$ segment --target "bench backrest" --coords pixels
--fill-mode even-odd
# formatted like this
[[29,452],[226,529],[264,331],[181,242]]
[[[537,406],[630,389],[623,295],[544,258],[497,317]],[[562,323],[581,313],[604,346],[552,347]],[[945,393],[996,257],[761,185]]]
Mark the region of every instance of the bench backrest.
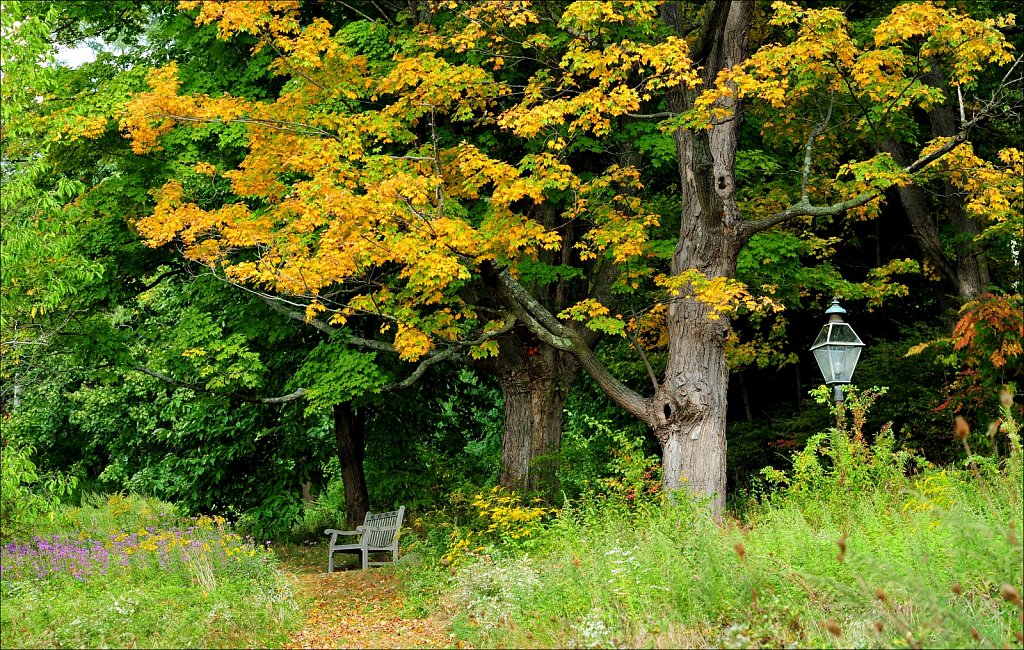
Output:
[[401,506],[399,510],[385,513],[367,513],[364,520],[364,525],[371,528],[368,532],[367,547],[391,547],[395,541],[397,533],[402,524],[405,507]]

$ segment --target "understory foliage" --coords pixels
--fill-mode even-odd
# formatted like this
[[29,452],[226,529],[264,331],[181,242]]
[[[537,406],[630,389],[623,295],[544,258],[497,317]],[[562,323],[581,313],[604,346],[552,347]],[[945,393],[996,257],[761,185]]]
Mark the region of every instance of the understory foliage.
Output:
[[939,350],[938,362],[954,370],[956,378],[946,387],[946,399],[940,407],[956,413],[983,412],[992,408],[999,386],[1008,385],[1011,390],[1019,390],[1019,383],[1024,377],[1024,297],[1020,294],[987,294],[965,304],[959,310],[959,317],[949,337],[913,346],[907,355],[916,355],[932,345]]
[[[787,474],[769,466],[760,472],[773,487],[783,487],[786,497],[801,501],[809,509],[824,496],[827,500],[876,486],[889,487],[901,482],[911,464],[927,462],[903,450],[897,450],[891,423],[885,423],[868,444],[864,429],[868,412],[877,399],[887,392],[886,388],[875,387],[859,390],[852,386],[844,386],[844,402],[831,407],[836,418],[836,426],[810,437],[802,450],[793,455],[791,472]],[[811,391],[817,404],[831,403],[832,389],[825,385]]]
[[895,448],[888,429],[872,436],[862,429],[868,409],[883,389],[849,390],[836,427],[815,436],[795,455],[791,472],[766,471],[777,489],[750,504],[742,521],[715,522],[701,505],[685,500],[650,508],[634,508],[623,492],[616,495],[620,507],[597,506],[592,495],[568,502],[533,538],[529,546],[495,545],[466,556],[457,566],[439,566],[428,559],[406,570],[407,588],[432,590],[456,618],[455,632],[475,645],[525,647],[1011,647],[1020,642],[1022,571],[1021,516],[1024,467],[1015,405],[1004,397],[1000,432],[1010,452],[979,473],[968,464],[940,469]]
[[48,526],[37,526],[35,535],[13,539],[3,545],[0,587],[4,605],[0,614],[0,641],[4,647],[253,647],[284,641],[283,633],[295,623],[297,608],[288,583],[278,572],[274,553],[261,543],[240,537],[221,517],[182,517],[171,504],[150,498],[118,494],[86,496],[81,507],[62,507]]
[[52,517],[59,506],[61,497],[69,495],[77,484],[77,477],[65,474],[41,472],[32,459],[34,447],[13,437],[4,437],[0,445],[0,543],[13,537],[27,535],[39,521],[48,515]]

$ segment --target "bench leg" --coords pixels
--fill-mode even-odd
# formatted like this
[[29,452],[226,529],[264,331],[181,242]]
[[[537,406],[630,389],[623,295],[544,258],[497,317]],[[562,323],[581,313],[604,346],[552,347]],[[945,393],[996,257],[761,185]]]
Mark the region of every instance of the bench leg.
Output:
[[334,568],[334,564],[333,560],[334,552],[329,550],[329,564],[327,574],[333,573]]
[[363,549],[361,553],[362,565],[362,569],[365,570],[368,568],[368,550]]

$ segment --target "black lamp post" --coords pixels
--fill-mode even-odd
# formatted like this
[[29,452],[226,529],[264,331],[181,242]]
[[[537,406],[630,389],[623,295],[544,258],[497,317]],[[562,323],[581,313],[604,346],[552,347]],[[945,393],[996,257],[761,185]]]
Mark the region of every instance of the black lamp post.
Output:
[[843,401],[842,385],[851,383],[852,376],[864,344],[849,324],[843,321],[842,316],[848,312],[839,305],[838,298],[834,298],[830,306],[825,313],[829,316],[829,320],[822,328],[810,349],[813,353],[827,385],[833,386],[833,401],[837,404]]

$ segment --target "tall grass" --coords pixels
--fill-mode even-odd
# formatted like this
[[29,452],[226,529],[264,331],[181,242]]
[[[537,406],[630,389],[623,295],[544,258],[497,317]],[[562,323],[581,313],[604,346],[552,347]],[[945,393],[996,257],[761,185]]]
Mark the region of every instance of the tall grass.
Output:
[[412,571],[410,585],[438,587],[456,618],[456,632],[475,645],[521,647],[925,647],[1012,647],[1021,643],[1022,622],[1021,447],[1012,414],[1006,409],[1003,430],[1012,448],[1009,458],[940,469],[896,450],[886,430],[871,437],[861,430],[863,412],[813,440],[796,456],[792,473],[767,472],[777,488],[747,505],[744,520],[715,521],[702,506],[682,500],[673,506],[650,499],[583,499],[566,505],[531,542],[512,546],[497,544],[478,549],[458,565],[438,569],[429,563]]
[[0,593],[4,601],[0,614],[0,644],[4,647],[103,647],[248,647],[281,642],[298,617],[290,586],[277,570],[273,552],[233,532],[223,519],[206,517],[188,518],[176,515],[171,505],[137,495],[116,495],[87,497],[83,507],[60,510],[51,528],[31,538],[11,541],[0,550]]

